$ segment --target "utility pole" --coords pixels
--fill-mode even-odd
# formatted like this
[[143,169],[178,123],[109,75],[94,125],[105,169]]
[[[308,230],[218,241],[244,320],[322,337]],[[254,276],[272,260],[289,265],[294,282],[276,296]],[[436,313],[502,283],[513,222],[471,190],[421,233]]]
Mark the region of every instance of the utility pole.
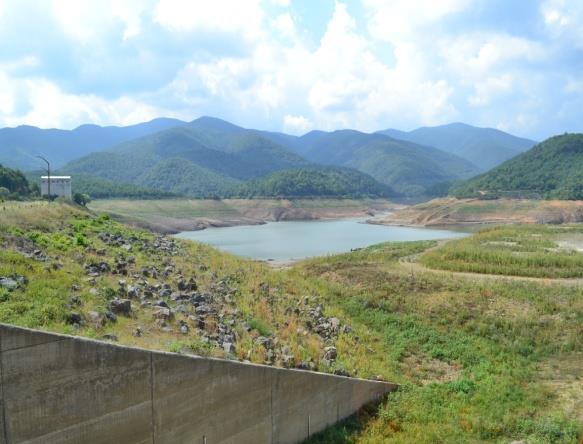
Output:
[[[39,158],[45,162],[46,162],[47,166],[48,189],[48,198],[49,204],[51,201],[51,182],[50,167],[50,163],[45,157],[38,155],[35,157]],[[42,189],[41,191],[41,199],[42,197]]]

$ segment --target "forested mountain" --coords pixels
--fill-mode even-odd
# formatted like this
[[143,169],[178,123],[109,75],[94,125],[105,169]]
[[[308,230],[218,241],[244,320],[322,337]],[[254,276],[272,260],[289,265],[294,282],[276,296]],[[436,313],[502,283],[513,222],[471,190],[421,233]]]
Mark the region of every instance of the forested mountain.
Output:
[[[59,173],[75,175],[80,179],[76,182],[83,191],[92,191],[93,196],[142,196],[175,194],[202,197],[225,196],[237,190],[253,193],[242,185],[246,181],[262,178],[252,186],[262,188],[269,175],[278,171],[302,169],[309,171],[313,180],[325,178],[337,182],[329,185],[333,188],[348,177],[358,181],[354,173],[338,175],[338,169],[316,174],[312,168],[317,165],[350,168],[370,176],[398,194],[412,196],[431,195],[447,183],[468,178],[481,170],[467,158],[474,159],[481,167],[524,149],[532,142],[509,135],[496,130],[476,128],[461,124],[455,124],[432,128],[421,128],[409,133],[392,130],[371,134],[350,130],[341,130],[332,132],[312,131],[300,137],[281,133],[246,129],[216,118],[202,117],[189,123],[174,119],[160,119],[127,127],[104,127],[84,125],[72,131],[46,130],[26,126],[0,129],[0,161],[5,157],[8,164],[36,170],[42,167],[40,160],[34,157],[38,153],[46,155]],[[274,176],[280,184],[293,178],[291,171]],[[356,182],[354,190],[362,185]]]
[[83,125],[73,130],[43,129],[31,126],[21,126],[14,128],[0,128],[0,163],[13,168],[18,168],[25,171],[37,169],[44,165],[36,156],[40,154],[50,159],[53,167],[57,168],[74,159],[78,158],[95,151],[102,150],[122,142],[158,132],[162,130],[184,124],[181,120],[165,118],[160,118],[144,123],[123,127],[110,126],[104,127],[93,125]]
[[94,153],[71,162],[62,168],[61,172],[76,175],[81,174],[126,184],[132,184],[145,188],[198,197],[226,196],[231,194],[241,180],[260,177],[278,170],[307,166],[308,162],[301,157],[263,136],[257,131],[244,129],[218,119],[204,117],[187,124],[172,128],[118,145],[106,151]]
[[378,132],[394,138],[408,141],[423,145],[432,146],[465,159],[477,166],[482,171],[486,171],[531,148],[536,142],[528,139],[520,138],[492,128],[480,128],[461,123],[454,123],[435,127],[424,127],[408,132],[392,129],[383,130]]
[[469,162],[454,155],[433,148],[395,139],[381,134],[368,134],[352,130],[340,130],[332,132],[313,131],[299,138],[300,150],[289,144],[288,147],[302,153],[306,158],[314,163],[354,168],[369,175],[400,193],[408,195],[423,195],[433,186],[441,182],[470,177],[478,172],[477,168]]
[[315,196],[345,198],[386,197],[394,195],[389,186],[380,183],[368,175],[352,169],[335,167],[310,167],[298,169],[284,170],[273,173],[263,178],[251,180],[244,183],[235,191],[238,197],[250,198],[257,197],[311,197]]
[[566,134],[553,137],[537,145],[530,150],[510,160],[490,171],[456,186],[451,190],[451,194],[461,197],[472,197],[493,198],[501,196],[508,197],[531,197],[565,199],[583,199],[583,134]]
[[18,198],[27,196],[36,191],[33,186],[29,183],[25,175],[21,171],[5,167],[0,164],[0,199],[11,198]]

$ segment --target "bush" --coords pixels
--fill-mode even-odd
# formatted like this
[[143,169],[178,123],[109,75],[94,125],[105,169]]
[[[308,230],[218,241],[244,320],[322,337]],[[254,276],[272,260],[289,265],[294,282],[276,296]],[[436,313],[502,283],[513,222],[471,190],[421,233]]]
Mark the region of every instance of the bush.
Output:
[[86,194],[82,193],[75,193],[73,197],[73,199],[75,203],[84,207],[89,203],[91,202],[90,196]]

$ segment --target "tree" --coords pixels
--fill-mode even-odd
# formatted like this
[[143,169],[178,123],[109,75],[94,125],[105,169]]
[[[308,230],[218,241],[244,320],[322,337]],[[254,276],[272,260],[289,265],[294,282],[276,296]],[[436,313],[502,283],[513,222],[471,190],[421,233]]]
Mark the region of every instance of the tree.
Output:
[[73,197],[74,202],[77,204],[85,207],[87,204],[91,202],[91,199],[89,195],[82,193],[75,193]]
[[7,199],[10,194],[10,192],[8,188],[4,187],[0,187],[0,199]]

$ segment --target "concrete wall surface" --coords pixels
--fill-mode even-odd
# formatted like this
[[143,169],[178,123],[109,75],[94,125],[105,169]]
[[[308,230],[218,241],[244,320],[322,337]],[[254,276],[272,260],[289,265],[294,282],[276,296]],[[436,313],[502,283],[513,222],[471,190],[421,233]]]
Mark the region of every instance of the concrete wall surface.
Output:
[[134,444],[297,443],[352,414],[365,404],[377,400],[398,387],[392,384],[296,370],[290,370],[225,360],[189,356],[132,348],[81,338],[42,332],[0,324],[0,443],[13,444],[78,444]]

